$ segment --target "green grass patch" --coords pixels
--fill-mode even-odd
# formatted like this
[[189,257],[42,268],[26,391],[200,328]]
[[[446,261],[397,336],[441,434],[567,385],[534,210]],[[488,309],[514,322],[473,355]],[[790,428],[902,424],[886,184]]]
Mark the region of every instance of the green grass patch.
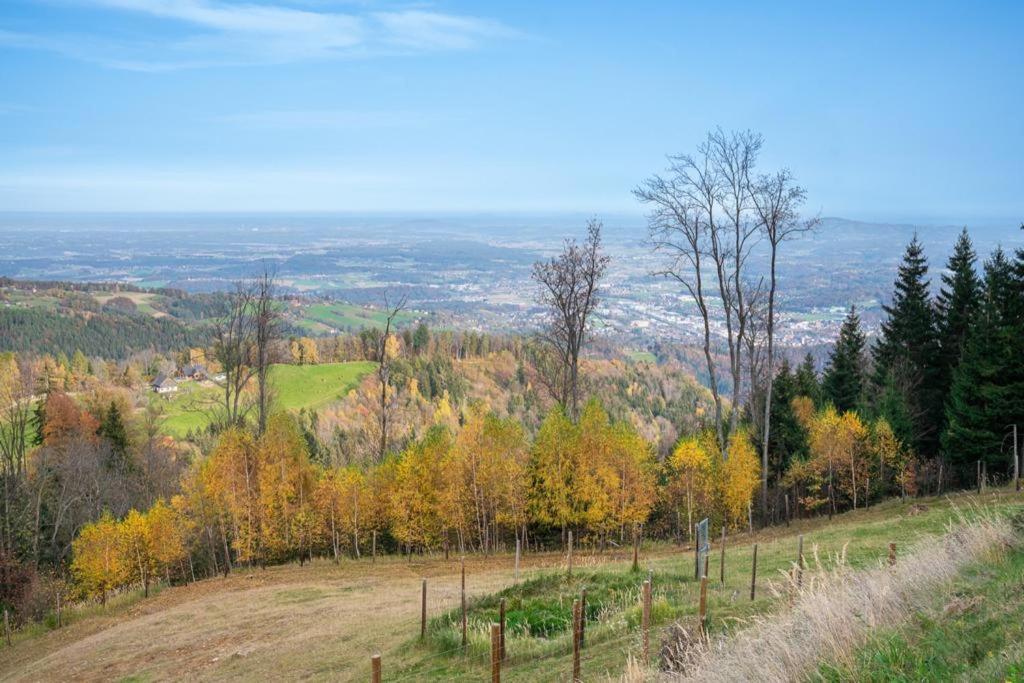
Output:
[[629,357],[634,363],[646,363],[655,364],[657,361],[657,357],[652,352],[646,351],[631,351],[627,353]]
[[[276,365],[271,368],[270,378],[275,394],[275,408],[289,411],[308,410],[318,410],[339,400],[359,383],[365,375],[376,369],[376,363],[365,361],[298,366],[294,365]],[[209,423],[209,409],[220,396],[221,389],[211,385],[203,386],[193,382],[182,382],[176,395],[172,399],[153,398],[164,402],[165,415],[162,425],[163,432],[181,439],[189,432],[201,430]]]
[[[357,330],[363,328],[383,328],[386,322],[387,314],[381,310],[362,307],[350,304],[337,302],[333,303],[316,303],[302,308],[297,321],[297,325],[314,332],[322,332],[328,330]],[[396,325],[401,326],[415,320],[415,315],[406,311],[400,311],[395,320]]]

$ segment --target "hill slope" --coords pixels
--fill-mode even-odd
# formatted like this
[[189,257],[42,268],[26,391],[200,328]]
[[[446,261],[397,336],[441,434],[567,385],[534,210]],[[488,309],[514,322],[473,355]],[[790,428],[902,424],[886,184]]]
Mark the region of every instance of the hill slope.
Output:
[[[146,602],[130,596],[101,613],[96,607],[61,630],[17,635],[13,649],[0,648],[0,679],[19,681],[70,678],[86,680],[273,679],[363,680],[367,677],[371,653],[382,652],[386,680],[415,679],[482,680],[488,669],[483,628],[472,627],[468,654],[445,653],[418,642],[420,578],[428,578],[430,616],[435,616],[458,606],[458,560],[429,557],[408,561],[398,558],[294,565],[235,572],[230,576],[165,590]],[[747,614],[784,609],[785,598],[772,597],[767,582],[779,583],[780,573],[794,560],[797,534],[803,534],[808,564],[844,549],[853,566],[871,566],[883,558],[890,540],[904,548],[917,539],[943,533],[945,525],[956,513],[948,499],[921,499],[904,503],[896,501],[837,517],[833,525],[818,519],[730,541],[725,586],[714,580],[708,588],[712,629],[732,629]],[[613,638],[595,629],[584,653],[584,674],[589,677],[622,675],[627,652],[636,652],[635,630],[629,630],[634,615],[609,619],[608,629],[627,629]],[[697,588],[691,578],[669,588],[660,577],[691,570],[692,553],[671,545],[643,550],[642,565],[654,571],[654,583],[677,591],[683,623],[692,622]],[[505,680],[544,680],[568,671],[571,657],[562,649],[542,658],[523,656],[524,641],[511,638]],[[470,596],[490,594],[513,583],[511,556],[467,559],[467,586]],[[629,573],[625,555],[578,553],[576,566],[581,577]],[[524,578],[564,574],[561,553],[525,555]],[[753,604],[742,597],[749,588],[750,544],[759,542],[759,599]],[[1022,504],[1024,496],[1003,494],[984,498],[991,507]],[[655,624],[663,627],[674,603],[655,601]],[[717,547],[712,557],[710,575],[718,577]],[[651,642],[660,643],[660,631],[654,631]],[[633,575],[637,584],[647,575]]]

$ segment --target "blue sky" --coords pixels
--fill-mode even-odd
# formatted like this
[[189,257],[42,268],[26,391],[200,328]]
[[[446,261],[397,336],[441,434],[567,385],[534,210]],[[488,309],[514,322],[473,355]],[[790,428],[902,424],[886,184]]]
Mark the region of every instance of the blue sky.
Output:
[[399,3],[321,0],[4,0],[0,5],[0,210],[549,211],[638,212],[629,189],[664,165],[664,154],[691,150],[709,128],[752,128],[766,137],[763,167],[789,166],[807,188],[814,211],[863,219],[957,222],[1024,219],[1024,2],[876,3],[577,2]]

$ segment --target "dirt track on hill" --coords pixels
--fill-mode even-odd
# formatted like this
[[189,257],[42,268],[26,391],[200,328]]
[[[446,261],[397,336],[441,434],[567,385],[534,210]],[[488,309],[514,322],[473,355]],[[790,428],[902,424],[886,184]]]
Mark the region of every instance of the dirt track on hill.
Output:
[[[373,565],[365,561],[338,566],[325,562],[309,567],[290,566],[236,573],[227,579],[210,579],[185,587],[168,589],[117,614],[90,618],[16,646],[0,657],[0,681],[170,680],[281,679],[363,679],[368,675],[370,654],[398,647],[419,632],[420,577],[429,577],[428,609],[433,613],[458,605],[458,562],[431,561],[408,563],[395,559]],[[493,591],[512,580],[511,571],[486,560],[467,561],[469,594]]]
[[[296,565],[236,572],[226,579],[216,578],[165,590],[130,607],[87,618],[0,651],[0,681],[221,680],[363,680],[369,676],[369,657],[376,652],[396,654],[418,634],[421,578],[428,577],[428,613],[433,615],[459,606],[459,562],[438,557],[408,562],[400,559],[345,561],[340,566],[324,560],[302,567]],[[467,594],[491,593],[513,583],[512,557],[505,555],[488,558],[467,558]],[[524,556],[523,573],[561,563],[560,553]],[[578,553],[577,566],[626,559],[611,553],[599,557]]]

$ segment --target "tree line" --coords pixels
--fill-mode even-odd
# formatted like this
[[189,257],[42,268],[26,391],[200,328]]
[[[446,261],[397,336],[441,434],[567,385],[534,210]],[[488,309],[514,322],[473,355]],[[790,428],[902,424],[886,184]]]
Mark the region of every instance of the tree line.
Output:
[[886,317],[876,338],[869,345],[856,309],[851,306],[823,374],[821,401],[841,412],[851,411],[870,419],[884,419],[891,427],[894,436],[920,459],[922,484],[934,492],[976,484],[980,466],[983,476],[1005,477],[1013,471],[1013,426],[1024,427],[1024,249],[1008,254],[999,247],[980,266],[968,232],[964,228],[941,274],[938,290],[933,297],[924,250],[916,236],[907,246],[896,278],[891,302],[884,307]]
[[[75,542],[72,569],[82,590],[100,597],[120,585],[146,585],[153,577],[170,576],[181,579],[230,571],[234,567],[365,555],[373,542],[379,552],[494,552],[519,540],[525,549],[563,542],[568,531],[598,547],[625,542],[660,509],[662,517],[679,519],[677,492],[694,469],[682,455],[659,463],[650,446],[629,423],[612,421],[598,401],[589,400],[575,423],[561,406],[551,409],[532,440],[517,421],[498,417],[481,404],[467,405],[458,430],[440,422],[399,452],[372,467],[330,467],[314,463],[294,415],[275,413],[261,436],[235,426],[222,433],[208,457],[197,460],[181,478],[181,492],[143,512],[132,511],[119,522],[107,515],[84,527]],[[714,455],[714,439],[699,437],[706,464],[699,495],[699,512],[734,527],[745,526],[759,479],[757,454],[745,434],[733,435],[733,455],[726,464]]]

